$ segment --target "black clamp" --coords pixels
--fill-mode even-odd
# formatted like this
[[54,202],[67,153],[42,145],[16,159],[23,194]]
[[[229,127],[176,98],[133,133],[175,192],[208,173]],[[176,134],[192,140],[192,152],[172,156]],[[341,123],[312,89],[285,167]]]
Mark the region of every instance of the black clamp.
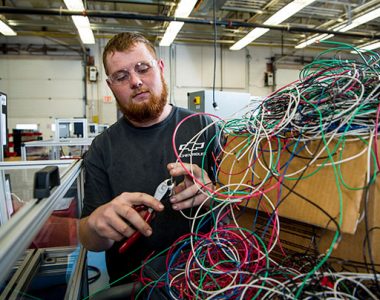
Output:
[[42,169],[36,172],[34,176],[34,192],[33,196],[39,200],[43,198],[49,197],[51,189],[55,187],[56,186],[60,185],[60,181],[59,170],[58,166],[47,166]]

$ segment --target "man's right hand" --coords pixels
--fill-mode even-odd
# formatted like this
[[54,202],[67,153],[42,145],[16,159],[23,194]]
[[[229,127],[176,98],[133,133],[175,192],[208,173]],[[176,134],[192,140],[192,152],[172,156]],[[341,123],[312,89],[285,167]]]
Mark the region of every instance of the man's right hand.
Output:
[[144,205],[151,208],[156,211],[161,211],[165,208],[156,198],[144,193],[130,193],[124,192],[108,203],[99,207],[88,217],[81,219],[79,231],[80,241],[87,249],[95,251],[100,251],[108,249],[113,245],[114,241],[119,241],[132,235],[136,230],[140,231],[143,235],[148,236],[152,235],[152,230],[149,224],[144,221],[143,217],[146,211],[137,212],[133,207],[135,206]]

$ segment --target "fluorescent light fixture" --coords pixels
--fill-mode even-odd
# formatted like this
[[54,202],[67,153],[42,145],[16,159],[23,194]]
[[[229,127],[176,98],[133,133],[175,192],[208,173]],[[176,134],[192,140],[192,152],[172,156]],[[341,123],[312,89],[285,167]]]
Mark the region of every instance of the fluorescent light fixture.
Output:
[[230,47],[230,50],[239,50],[241,49],[251,42],[264,34],[269,31],[269,29],[263,28],[255,28],[244,37]]
[[[167,28],[163,37],[159,45],[162,46],[170,46],[172,42],[173,42],[179,31],[180,31],[184,24],[184,22],[172,21]],[[178,5],[174,15],[175,17],[184,18],[188,17],[193,9],[197,1],[198,0],[182,0]]]
[[79,33],[81,40],[84,44],[95,44],[95,40],[90,24],[88,17],[82,16],[72,16],[72,19]]
[[16,36],[17,34],[14,30],[7,25],[7,24],[0,20],[0,31],[3,35],[8,36]]
[[64,0],[64,2],[68,9],[72,11],[84,11],[84,6],[82,0]]
[[197,1],[198,0],[183,0],[179,3],[174,15],[176,17],[182,17],[184,18],[189,16],[195,5]]
[[77,28],[90,28],[90,23],[88,17],[80,16],[72,16],[72,19],[74,23]]
[[295,46],[295,48],[300,49],[310,45],[316,42],[319,42],[326,39],[330,38],[335,35],[329,34],[319,34],[315,36],[307,40],[306,40]]
[[359,46],[356,48],[359,48],[359,51],[372,50],[379,48],[380,48],[380,42],[378,41],[379,42],[374,42],[372,43]]
[[345,32],[356,27],[368,22],[379,17],[380,17],[380,7],[367,13],[363,15],[352,20],[351,24],[348,25],[338,30],[338,31],[343,32]]
[[85,44],[95,44],[95,39],[92,31],[91,28],[77,28],[81,39],[84,45]]
[[[331,30],[342,32],[345,32],[363,24],[379,17],[380,17],[380,7],[367,13],[352,20],[352,21],[349,25],[341,24]],[[294,48],[303,48],[314,43],[314,42],[328,39],[334,36],[333,34],[328,35],[326,34],[322,34],[305,41],[303,41]],[[374,48],[372,49],[366,49],[369,50],[373,50]]]
[[167,28],[165,33],[159,45],[162,46],[170,46],[173,41],[184,24],[184,22],[180,22],[172,21]]
[[[312,3],[317,0],[295,0],[281,9],[273,15],[262,24],[266,25],[277,25],[281,23],[304,8]],[[232,46],[231,45],[230,50],[239,50],[247,45],[267,32],[270,29],[259,28],[255,28],[242,39],[237,42]]]
[[373,43],[369,45],[367,45],[365,46],[360,48],[360,49],[365,50],[373,50],[379,48],[380,48],[380,42],[375,42],[377,43]]
[[294,0],[294,1],[290,3],[281,9],[267,20],[263,23],[266,25],[276,25],[281,23],[304,8],[305,7],[316,1],[317,0]]
[[[95,40],[88,17],[84,16],[72,16],[72,19],[78,31],[80,38],[84,45],[85,44],[95,44]],[[72,11],[84,11],[84,8],[82,0],[64,0],[65,3],[68,9]]]

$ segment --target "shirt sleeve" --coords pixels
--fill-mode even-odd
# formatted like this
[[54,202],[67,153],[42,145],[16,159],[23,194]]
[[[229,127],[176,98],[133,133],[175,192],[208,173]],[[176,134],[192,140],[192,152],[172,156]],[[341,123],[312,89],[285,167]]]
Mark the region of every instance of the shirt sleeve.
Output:
[[105,170],[104,161],[101,155],[101,151],[98,151],[97,145],[93,143],[89,150],[86,154],[84,158],[84,170],[85,174],[84,187],[84,194],[82,214],[81,217],[83,218],[88,216],[98,207],[108,202],[112,199],[112,194],[110,188],[109,179],[108,175]]

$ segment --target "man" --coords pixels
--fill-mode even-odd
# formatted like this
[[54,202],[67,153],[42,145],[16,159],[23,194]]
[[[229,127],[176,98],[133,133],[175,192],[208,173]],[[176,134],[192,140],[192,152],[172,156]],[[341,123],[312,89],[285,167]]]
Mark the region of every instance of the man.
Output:
[[[181,209],[187,214],[195,212],[191,207],[200,205],[208,197],[203,193],[199,193],[199,189],[185,170],[177,161],[172,145],[172,135],[182,119],[189,118],[179,126],[175,139],[175,143],[178,153],[182,153],[182,160],[189,171],[193,167],[195,178],[213,188],[208,174],[212,174],[212,152],[205,154],[206,149],[214,149],[208,145],[214,140],[215,130],[206,130],[193,144],[187,144],[194,136],[210,123],[210,119],[203,116],[189,117],[193,112],[167,104],[167,87],[163,78],[164,64],[162,60],[158,59],[153,45],[141,35],[136,33],[121,33],[112,38],[104,48],[103,61],[107,77],[107,84],[112,91],[124,116],[103,133],[95,138],[84,159],[85,173],[85,192],[83,212],[79,231],[81,243],[88,249],[94,251],[106,251],[107,267],[111,282],[124,276],[140,266],[143,260],[153,253],[157,254],[166,249],[180,236],[190,231],[191,222],[180,213]],[[172,177],[177,178],[173,196],[164,198],[161,202],[152,196],[157,186],[164,180]],[[137,205],[144,205],[155,210],[155,216],[150,224],[146,223],[140,213],[135,209]],[[119,254],[117,249],[137,230],[143,234],[125,253]],[[126,281],[134,280],[130,276]]]

